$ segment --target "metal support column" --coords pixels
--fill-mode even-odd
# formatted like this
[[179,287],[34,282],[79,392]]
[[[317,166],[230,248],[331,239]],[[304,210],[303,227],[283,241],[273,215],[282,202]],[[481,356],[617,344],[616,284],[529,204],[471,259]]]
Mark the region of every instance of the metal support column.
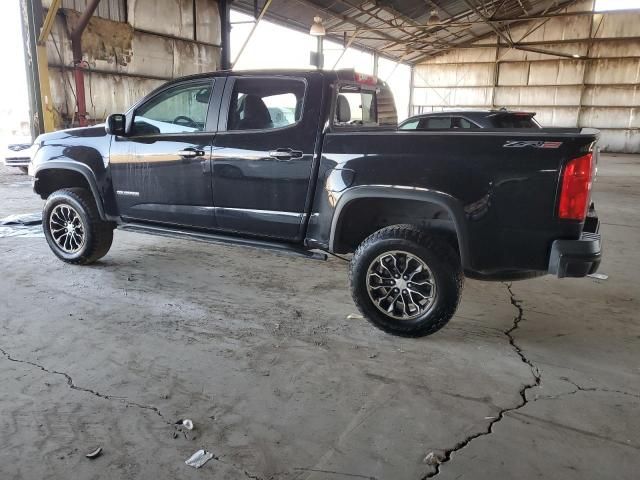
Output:
[[37,57],[40,91],[42,110],[42,118],[44,131],[49,132],[55,130],[55,112],[52,99],[50,86],[47,51],[46,42],[55,22],[55,18],[60,7],[61,0],[53,0],[40,30],[37,43]]
[[324,58],[323,47],[324,37],[322,36],[317,36],[317,45],[316,49],[317,57],[317,68],[321,71],[324,67]]
[[230,32],[231,28],[230,19],[230,0],[219,0],[218,3],[221,26],[221,62],[220,66],[222,70],[231,70],[230,38]]
[[377,51],[374,51],[373,56],[373,75],[374,77],[378,77],[379,63],[379,55]]
[[72,49],[74,68],[74,76],[76,89],[77,109],[78,121],[80,126],[88,126],[87,120],[86,101],[84,78],[84,69],[82,65],[82,42],[81,44],[82,35],[86,28],[92,16],[99,4],[101,0],[90,0],[85,9],[78,20],[74,30],[70,34]]
[[34,139],[40,134],[44,132],[44,127],[42,111],[42,100],[40,94],[40,86],[37,59],[37,41],[40,23],[36,21],[36,12],[34,12],[34,4],[33,0],[20,0],[21,18],[26,72],[28,91],[31,135]]
[[413,108],[414,88],[414,84],[415,66],[411,65],[410,71],[409,92],[409,96],[408,115],[410,118],[413,114]]

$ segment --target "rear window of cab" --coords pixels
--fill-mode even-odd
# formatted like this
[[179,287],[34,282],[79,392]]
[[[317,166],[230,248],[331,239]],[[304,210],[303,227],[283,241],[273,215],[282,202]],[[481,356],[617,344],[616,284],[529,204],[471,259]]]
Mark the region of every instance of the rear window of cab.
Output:
[[367,86],[356,84],[339,84],[338,91],[335,99],[333,121],[334,126],[355,128],[360,127],[397,127],[397,114],[392,93],[386,86]]

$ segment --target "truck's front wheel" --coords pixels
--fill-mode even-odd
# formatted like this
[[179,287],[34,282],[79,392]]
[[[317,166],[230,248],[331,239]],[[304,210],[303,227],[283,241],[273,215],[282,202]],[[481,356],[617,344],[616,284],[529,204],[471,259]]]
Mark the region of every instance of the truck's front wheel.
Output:
[[447,241],[410,225],[396,225],[379,230],[364,240],[355,253],[351,263],[350,274],[351,291],[355,304],[364,316],[377,327],[391,334],[410,337],[418,337],[432,334],[444,326],[456,312],[463,284],[463,276],[458,254]]
[[103,257],[110,249],[113,238],[113,224],[101,220],[93,196],[84,188],[70,188],[56,191],[49,196],[43,210],[43,228],[46,239],[53,253],[62,260],[68,263],[84,265],[92,263]]

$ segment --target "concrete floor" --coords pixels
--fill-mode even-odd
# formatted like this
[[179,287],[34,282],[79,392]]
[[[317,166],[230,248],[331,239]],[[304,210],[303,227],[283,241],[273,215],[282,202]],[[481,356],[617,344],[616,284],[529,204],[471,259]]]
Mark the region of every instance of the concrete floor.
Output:
[[[418,479],[433,476],[444,479],[633,479],[640,470],[640,210],[640,156],[604,155],[594,192],[606,248],[601,270],[609,280],[544,278],[511,284],[467,281],[461,309],[449,325],[436,335],[414,341],[385,335],[363,320],[346,318],[355,311],[348,290],[345,265],[336,259],[323,263],[234,247],[224,247],[118,232],[110,254],[92,267],[73,267],[56,260],[42,238],[0,238],[0,432],[0,479],[88,478],[345,479]],[[43,202],[31,194],[27,178],[4,167],[0,172],[0,216],[39,210]],[[217,456],[198,471],[186,466],[183,461],[202,446]],[[186,417],[195,421],[195,431],[175,434],[174,421]],[[438,469],[424,460],[431,451],[444,460]],[[83,455],[100,445],[104,454],[92,462]]]

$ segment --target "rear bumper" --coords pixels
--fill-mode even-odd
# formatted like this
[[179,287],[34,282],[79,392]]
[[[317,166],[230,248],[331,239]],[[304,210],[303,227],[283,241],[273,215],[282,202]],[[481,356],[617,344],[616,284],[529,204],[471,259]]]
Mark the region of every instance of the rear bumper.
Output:
[[580,239],[576,240],[555,240],[552,245],[548,268],[548,272],[561,278],[566,277],[582,277],[596,272],[599,266],[601,259],[601,238],[599,234],[595,233],[583,232]]

